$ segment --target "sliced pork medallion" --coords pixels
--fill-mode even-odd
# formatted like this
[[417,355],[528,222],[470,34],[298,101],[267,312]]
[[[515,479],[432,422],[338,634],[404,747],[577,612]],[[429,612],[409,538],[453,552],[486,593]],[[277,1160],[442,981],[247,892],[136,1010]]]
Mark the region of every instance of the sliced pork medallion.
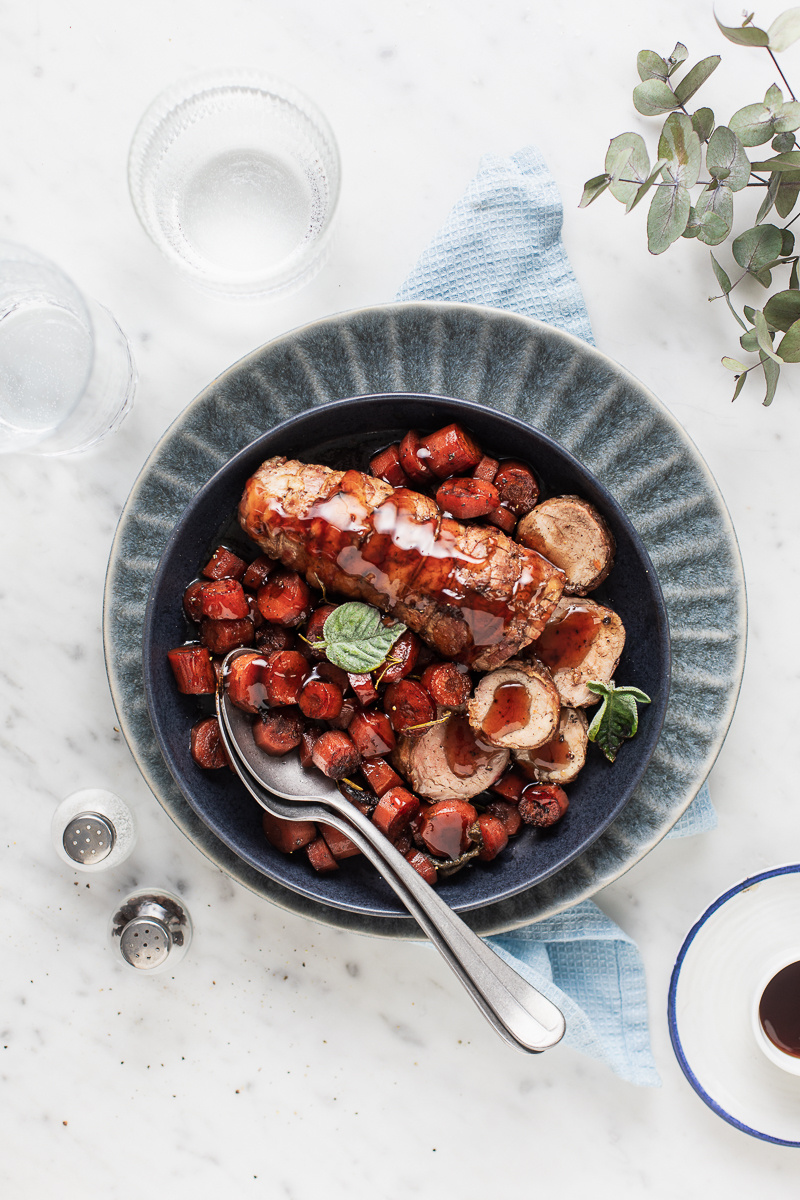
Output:
[[543,745],[531,750],[517,750],[513,757],[528,777],[538,782],[563,784],[572,781],[579,773],[585,762],[588,744],[588,722],[583,710],[566,707],[562,707],[557,732],[553,738]]
[[405,488],[394,489],[383,481],[354,470],[343,472],[277,457],[266,461],[248,481],[238,510],[241,525],[267,555],[299,571],[309,582],[342,596],[363,600],[395,615],[446,658],[459,659],[485,671],[502,664],[540,635],[563,590],[564,573],[535,551],[520,545],[492,526],[465,524],[442,515],[432,498]]
[[392,764],[408,783],[413,792],[431,801],[454,799],[468,800],[485,790],[501,776],[509,762],[510,752],[478,738],[465,716],[454,714],[445,722],[433,726],[420,737],[401,736],[391,757]]
[[612,568],[616,549],[613,534],[600,514],[592,505],[576,496],[559,496],[544,501],[521,519],[516,530],[516,539],[524,545],[535,550],[564,571],[566,578],[564,591],[568,594],[584,595],[593,590],[606,578]]
[[574,707],[586,707],[598,703],[599,697],[585,686],[588,681],[608,682],[612,678],[625,643],[625,629],[618,615],[609,608],[585,598],[564,596],[557,606],[550,621],[535,646],[536,657],[549,668],[563,704]]
[[536,661],[520,661],[514,660],[484,676],[477,685],[474,696],[467,705],[470,722],[481,738],[494,745],[510,749],[530,749],[549,741],[555,734],[558,726],[561,703],[557,689],[548,670]]

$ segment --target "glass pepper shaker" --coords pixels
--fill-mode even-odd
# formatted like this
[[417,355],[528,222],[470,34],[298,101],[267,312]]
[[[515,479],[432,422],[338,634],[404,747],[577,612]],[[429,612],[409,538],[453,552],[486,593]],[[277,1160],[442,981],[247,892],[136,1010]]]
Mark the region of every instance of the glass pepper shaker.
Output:
[[114,911],[109,924],[109,937],[116,953],[125,965],[135,970],[153,974],[172,969],[186,954],[192,937],[192,921],[180,897],[162,888],[150,887],[136,890],[128,895]]

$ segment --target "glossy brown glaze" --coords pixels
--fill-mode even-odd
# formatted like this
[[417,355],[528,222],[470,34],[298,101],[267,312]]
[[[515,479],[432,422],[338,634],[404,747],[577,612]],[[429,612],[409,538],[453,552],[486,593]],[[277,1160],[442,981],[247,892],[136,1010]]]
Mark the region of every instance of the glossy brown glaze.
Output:
[[770,1040],[778,1049],[791,1056],[800,1057],[800,961],[788,965],[781,970],[770,980],[761,997],[759,1008],[759,1017],[765,1032]]
[[531,704],[529,691],[523,684],[510,682],[502,684],[496,688],[490,707],[483,720],[481,728],[489,738],[496,740],[524,728],[529,722]]
[[471,776],[479,766],[485,765],[497,755],[497,747],[488,745],[480,740],[465,716],[454,715],[446,722],[444,737],[444,748],[447,765],[454,775],[464,778]]
[[577,667],[583,662],[591,647],[602,619],[595,608],[590,608],[577,600],[568,608],[561,620],[548,624],[536,644],[536,656],[552,671]]

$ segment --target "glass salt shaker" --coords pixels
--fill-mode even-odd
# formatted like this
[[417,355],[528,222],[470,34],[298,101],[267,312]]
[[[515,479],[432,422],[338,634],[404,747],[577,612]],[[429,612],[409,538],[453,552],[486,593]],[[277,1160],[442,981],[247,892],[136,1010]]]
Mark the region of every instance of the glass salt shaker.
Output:
[[185,955],[191,942],[193,929],[191,919],[180,897],[162,888],[148,887],[131,892],[115,909],[109,923],[109,936],[115,952],[127,967],[150,974],[156,974],[172,969]]
[[71,793],[56,809],[51,824],[51,838],[55,850],[60,859],[75,870],[95,873],[120,864],[128,857],[135,845],[136,831],[133,816],[123,801],[114,793],[106,789],[90,788]]

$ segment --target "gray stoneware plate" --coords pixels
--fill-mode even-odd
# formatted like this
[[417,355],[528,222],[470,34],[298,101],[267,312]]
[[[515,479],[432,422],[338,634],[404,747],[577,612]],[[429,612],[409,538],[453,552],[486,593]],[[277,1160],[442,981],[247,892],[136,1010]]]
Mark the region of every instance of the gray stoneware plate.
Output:
[[229,458],[272,426],[311,407],[344,397],[374,393],[415,392],[459,397],[524,419],[570,450],[619,501],[642,537],[658,573],[668,610],[673,658],[670,700],[661,737],[643,779],[620,815],[590,848],[551,878],[518,895],[464,915],[481,935],[517,928],[587,898],[625,872],[657,844],[686,809],[714,763],[733,715],[744,663],[746,613],[743,574],[734,532],[715,483],[690,439],[658,400],[622,368],[578,339],[539,322],[504,311],[453,303],[413,302],[352,311],[314,323],[269,343],[230,368],[187,407],[154,448],[126,502],[110,556],[105,595],[104,631],[108,676],[122,731],[151,789],[185,835],[228,875],[281,907],[334,926],[382,936],[418,938],[413,921],[342,911],[294,893],[246,865],[207,828],[181,795],[161,756],[146,712],[141,665],[142,628],[151,581],[167,539],[191,497]]

